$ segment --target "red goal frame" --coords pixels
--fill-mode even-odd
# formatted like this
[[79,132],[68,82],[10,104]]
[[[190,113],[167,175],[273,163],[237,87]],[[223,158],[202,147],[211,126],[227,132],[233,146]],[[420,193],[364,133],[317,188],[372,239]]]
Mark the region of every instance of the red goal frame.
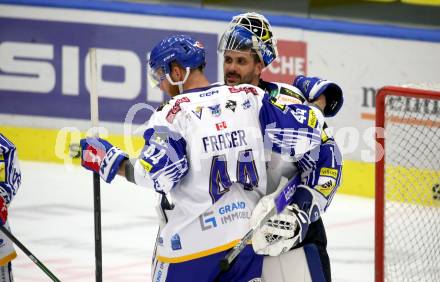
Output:
[[384,254],[384,225],[385,189],[385,181],[384,175],[385,169],[385,154],[382,155],[377,152],[385,152],[385,140],[384,136],[385,116],[385,100],[387,96],[399,96],[415,98],[435,99],[440,100],[440,92],[431,90],[393,86],[385,86],[379,90],[376,99],[376,154],[375,177],[375,282],[384,282]]

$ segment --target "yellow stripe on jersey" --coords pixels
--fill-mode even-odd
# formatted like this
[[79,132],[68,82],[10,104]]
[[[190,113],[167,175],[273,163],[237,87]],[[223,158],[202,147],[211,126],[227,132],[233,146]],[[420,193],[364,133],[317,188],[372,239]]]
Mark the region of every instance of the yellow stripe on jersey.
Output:
[[4,266],[5,265],[17,257],[17,255],[15,251],[13,251],[13,252],[7,255],[0,259],[0,266]]
[[199,258],[207,256],[227,250],[235,246],[239,241],[240,240],[235,240],[231,242],[224,245],[219,246],[215,248],[210,249],[195,253],[183,256],[177,257],[169,257],[157,256],[157,260],[161,262],[168,263],[179,263]]

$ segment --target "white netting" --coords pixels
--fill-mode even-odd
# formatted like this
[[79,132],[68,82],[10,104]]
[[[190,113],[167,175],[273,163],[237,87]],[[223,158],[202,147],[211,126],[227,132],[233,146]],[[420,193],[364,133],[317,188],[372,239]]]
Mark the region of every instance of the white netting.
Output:
[[[398,95],[395,90],[385,98],[385,175],[384,246],[385,281],[440,281],[440,99],[440,92],[430,98],[418,98]],[[427,86],[411,85],[411,88],[427,89],[431,91],[440,89],[440,84]]]

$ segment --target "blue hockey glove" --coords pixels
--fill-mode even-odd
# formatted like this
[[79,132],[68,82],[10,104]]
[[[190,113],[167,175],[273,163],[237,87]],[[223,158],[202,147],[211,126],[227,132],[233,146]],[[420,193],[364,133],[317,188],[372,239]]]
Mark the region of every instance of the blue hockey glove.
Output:
[[307,77],[302,75],[298,75],[293,82],[293,86],[299,88],[309,102],[313,102],[320,96],[324,94],[327,102],[323,113],[325,117],[332,117],[336,115],[341,108],[343,104],[343,93],[341,88],[335,83],[331,81],[318,78],[319,77]]
[[118,148],[114,146],[107,141],[103,139],[99,138],[90,138],[82,139],[80,140],[81,152],[81,165],[85,168],[94,172],[99,173],[100,177],[109,184],[113,180],[118,171],[122,161],[128,159],[128,155],[124,152]]
[[16,194],[21,184],[21,174],[16,146],[8,139],[0,133],[0,197],[3,197],[3,199],[8,205],[12,201]]

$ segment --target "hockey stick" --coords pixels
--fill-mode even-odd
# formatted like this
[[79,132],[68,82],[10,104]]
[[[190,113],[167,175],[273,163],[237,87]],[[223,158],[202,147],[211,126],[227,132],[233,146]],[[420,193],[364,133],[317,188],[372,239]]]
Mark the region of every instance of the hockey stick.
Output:
[[245,234],[240,240],[226,255],[220,262],[220,266],[221,272],[225,272],[229,269],[231,264],[234,260],[241,252],[245,247],[247,243],[252,237],[253,233],[258,229],[262,227],[270,218],[277,214],[281,213],[284,209],[291,201],[295,191],[296,186],[300,183],[300,176],[296,176],[285,184],[278,195],[274,199],[274,207],[266,213],[264,217]]
[[16,246],[17,246],[36,264],[39,268],[55,282],[60,282],[60,281],[47,267],[30,252],[13,234],[7,229],[3,226],[1,224],[0,229]]
[[[100,190],[100,177],[98,173],[93,173],[94,207],[94,224],[95,228],[94,232],[95,244],[95,266],[96,282],[102,282],[102,251],[101,228],[101,213]],[[91,119],[92,128],[96,128],[95,129],[94,137],[98,137],[99,133],[97,129],[99,118],[98,100],[97,85],[97,56],[95,48],[89,48],[90,62],[90,97]]]

